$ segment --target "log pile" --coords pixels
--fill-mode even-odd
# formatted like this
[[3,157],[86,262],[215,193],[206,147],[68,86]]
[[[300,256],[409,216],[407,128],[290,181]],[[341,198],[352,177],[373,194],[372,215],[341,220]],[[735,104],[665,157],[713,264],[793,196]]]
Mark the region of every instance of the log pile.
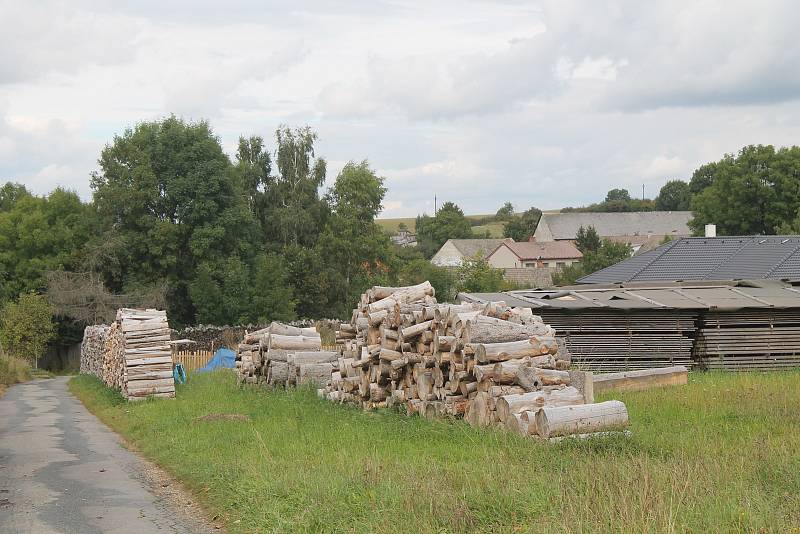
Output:
[[172,353],[169,345],[170,330],[165,311],[148,309],[142,310],[123,308],[117,312],[117,320],[122,340],[124,364],[121,392],[130,400],[142,399],[149,396],[162,397],[174,397],[175,391],[172,369]]
[[274,321],[269,327],[245,334],[243,341],[239,344],[236,363],[238,384],[257,384],[267,386],[292,386],[309,383],[322,387],[329,385],[333,373],[338,371],[339,352],[321,351],[321,335],[312,327],[296,327]]
[[[474,426],[501,426],[525,435],[542,436],[536,424],[536,415],[542,408],[587,405],[593,402],[590,373],[568,371],[570,356],[562,342],[555,338],[555,332],[528,308],[510,308],[502,302],[454,305],[437,303],[431,284],[403,287],[375,287],[364,293],[349,323],[341,324],[336,340],[345,347],[329,386],[321,389],[320,394],[333,401],[361,404],[365,409],[403,404],[409,412],[428,417],[445,416],[463,417]],[[585,426],[593,433],[604,424]],[[612,427],[623,426],[615,418]]]
[[108,333],[110,327],[107,325],[90,325],[85,328],[83,339],[81,345],[80,370],[81,374],[90,374],[102,378],[103,374],[104,352]]

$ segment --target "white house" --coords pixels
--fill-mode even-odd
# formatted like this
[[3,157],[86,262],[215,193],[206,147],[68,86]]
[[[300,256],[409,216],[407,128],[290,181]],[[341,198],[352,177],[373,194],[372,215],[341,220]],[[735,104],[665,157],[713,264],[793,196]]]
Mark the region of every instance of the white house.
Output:
[[462,265],[465,259],[472,259],[479,255],[485,259],[501,244],[507,241],[514,242],[509,238],[506,239],[451,239],[447,240],[437,253],[432,257],[431,261],[434,265],[448,267],[454,267]]
[[506,269],[511,268],[540,268],[544,267],[559,268],[569,266],[581,260],[582,254],[571,241],[560,241],[538,242],[532,240],[525,242],[504,241],[487,258],[488,263],[493,267]]

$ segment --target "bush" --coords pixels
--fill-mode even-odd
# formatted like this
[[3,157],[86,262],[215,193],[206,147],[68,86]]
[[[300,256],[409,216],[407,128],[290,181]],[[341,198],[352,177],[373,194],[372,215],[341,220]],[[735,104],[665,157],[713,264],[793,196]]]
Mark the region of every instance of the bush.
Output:
[[47,345],[55,334],[55,326],[53,320],[53,309],[45,297],[32,293],[21,294],[17,302],[10,302],[5,305],[0,314],[0,342],[6,355],[32,362],[36,361],[42,356]]
[[12,356],[0,356],[0,388],[17,383],[23,382],[30,379],[30,367],[26,361]]

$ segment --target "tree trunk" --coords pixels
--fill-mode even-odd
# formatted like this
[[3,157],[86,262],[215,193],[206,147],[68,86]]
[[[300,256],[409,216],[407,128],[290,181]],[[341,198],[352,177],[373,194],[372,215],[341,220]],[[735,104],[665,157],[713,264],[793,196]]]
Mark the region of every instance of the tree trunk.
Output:
[[688,383],[688,369],[682,366],[667,367],[615,373],[597,374],[593,376],[593,385],[595,393],[611,390],[641,390],[653,387],[665,386],[684,385]]

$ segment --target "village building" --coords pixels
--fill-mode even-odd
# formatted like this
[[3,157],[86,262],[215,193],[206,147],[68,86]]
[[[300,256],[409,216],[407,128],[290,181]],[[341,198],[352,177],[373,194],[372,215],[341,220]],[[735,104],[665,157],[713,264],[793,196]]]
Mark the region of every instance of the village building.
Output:
[[591,212],[543,213],[534,234],[535,242],[574,240],[580,228],[594,227],[601,238],[629,244],[635,253],[654,249],[666,238],[690,237],[692,233],[688,226],[692,216],[691,211],[652,211],[648,212],[609,212],[605,213]]
[[440,249],[431,259],[432,264],[442,267],[457,267],[462,265],[465,260],[473,259],[479,256],[485,259],[500,245],[505,242],[514,242],[509,238],[503,239],[448,239]]
[[532,240],[524,242],[504,241],[487,257],[488,263],[493,267],[506,269],[511,268],[561,268],[569,266],[581,260],[582,254],[571,241],[561,241],[539,242]]

